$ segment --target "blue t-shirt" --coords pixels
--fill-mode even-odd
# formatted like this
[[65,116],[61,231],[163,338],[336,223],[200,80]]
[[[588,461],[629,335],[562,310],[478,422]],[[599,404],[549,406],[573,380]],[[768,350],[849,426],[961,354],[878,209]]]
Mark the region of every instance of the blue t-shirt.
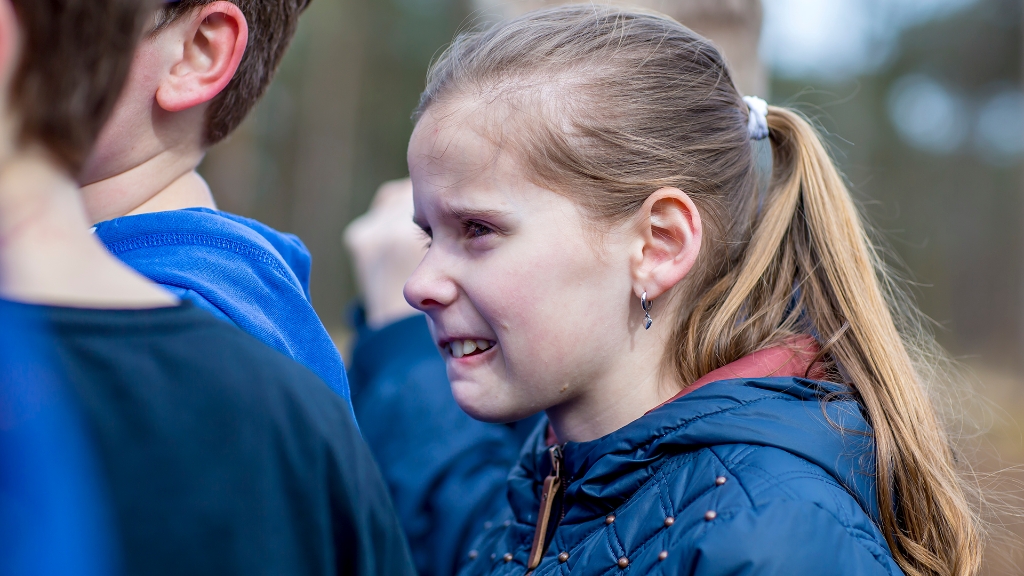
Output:
[[351,405],[349,387],[340,354],[311,305],[309,290],[311,254],[296,236],[279,232],[254,220],[204,207],[122,217],[98,224],[94,232],[113,254],[128,265],[176,295],[229,322],[307,367]]

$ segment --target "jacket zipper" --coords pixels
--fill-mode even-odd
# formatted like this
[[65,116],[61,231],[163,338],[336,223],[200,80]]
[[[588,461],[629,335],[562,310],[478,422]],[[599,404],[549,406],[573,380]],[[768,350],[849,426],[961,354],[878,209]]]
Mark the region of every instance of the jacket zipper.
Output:
[[[552,465],[552,471],[545,479],[540,501],[540,507],[532,545],[528,560],[526,576],[530,575],[541,562],[550,544],[547,537],[551,525],[553,506],[563,488],[563,455],[560,446],[554,445],[548,451]],[[555,520],[555,524],[560,523],[564,515],[564,505],[559,517]]]

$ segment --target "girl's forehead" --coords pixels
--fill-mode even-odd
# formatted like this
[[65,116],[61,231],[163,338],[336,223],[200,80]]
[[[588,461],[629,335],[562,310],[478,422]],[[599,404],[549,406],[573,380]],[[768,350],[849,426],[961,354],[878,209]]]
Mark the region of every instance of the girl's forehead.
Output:
[[483,114],[475,110],[460,110],[447,114],[435,114],[429,109],[417,124],[410,142],[408,157],[410,172],[413,178],[435,181],[440,185],[452,185],[455,181],[464,183],[482,177],[492,178],[503,172],[508,172],[512,161],[510,155],[503,152],[500,142],[496,140]]
[[416,127],[410,147],[409,160],[417,214],[422,216],[434,212],[450,215],[478,214],[489,211],[497,215],[523,212],[547,205],[548,195],[555,195],[528,178],[524,166],[514,159],[514,155],[504,152],[489,138],[467,124],[424,116]]

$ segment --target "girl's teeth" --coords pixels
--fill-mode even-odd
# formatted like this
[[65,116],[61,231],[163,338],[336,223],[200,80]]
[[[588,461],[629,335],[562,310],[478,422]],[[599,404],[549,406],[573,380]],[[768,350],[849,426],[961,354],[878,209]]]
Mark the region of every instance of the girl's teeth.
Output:
[[478,351],[482,352],[494,347],[495,343],[485,340],[455,340],[445,345],[446,350],[455,358],[460,358]]

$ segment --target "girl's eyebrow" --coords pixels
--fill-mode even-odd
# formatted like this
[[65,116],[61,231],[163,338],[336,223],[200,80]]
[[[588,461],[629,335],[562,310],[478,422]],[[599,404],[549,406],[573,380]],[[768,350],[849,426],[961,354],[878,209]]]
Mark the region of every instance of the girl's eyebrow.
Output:
[[505,217],[509,214],[507,211],[485,208],[475,208],[452,206],[448,206],[441,212],[445,217],[457,220],[464,220],[476,218],[484,218],[484,219]]

